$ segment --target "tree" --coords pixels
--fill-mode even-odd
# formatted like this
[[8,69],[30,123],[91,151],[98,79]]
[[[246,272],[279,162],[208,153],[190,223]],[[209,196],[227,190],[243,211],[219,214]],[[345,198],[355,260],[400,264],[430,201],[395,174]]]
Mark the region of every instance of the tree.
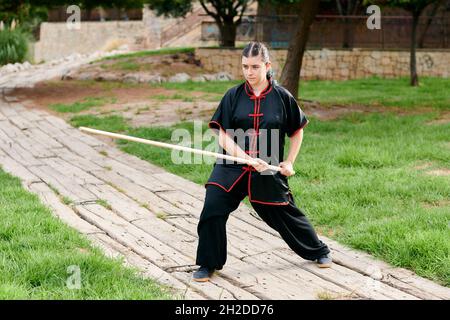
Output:
[[[237,28],[242,23],[242,17],[247,8],[248,4],[253,0],[198,0],[206,13],[214,19],[219,29],[220,35],[220,46],[225,47],[235,47],[236,34]],[[149,3],[150,8],[156,10],[158,15],[162,15],[176,17],[183,17],[192,10],[192,0],[145,0],[145,2]]]
[[419,86],[419,81],[417,72],[416,61],[417,35],[417,28],[420,16],[426,7],[431,4],[440,1],[438,0],[378,0],[376,1],[366,1],[373,4],[378,4],[386,6],[401,8],[411,13],[412,17],[411,27],[412,31],[411,32],[410,55],[410,84],[413,86]]
[[423,49],[424,45],[426,34],[430,25],[431,25],[433,19],[436,15],[440,6],[445,3],[443,2],[446,0],[440,0],[435,2],[428,17],[421,35],[419,38],[418,43],[418,47]]
[[50,6],[54,2],[59,3],[62,1],[28,0],[14,1],[4,0],[0,0],[0,21],[4,21],[6,24],[10,24],[12,20],[22,23],[27,20],[32,20],[37,16],[41,16],[46,17],[46,7]]
[[[124,9],[137,8],[142,8],[143,4],[143,0],[86,0],[79,0],[78,3],[82,8],[86,10],[89,21],[91,18],[92,11],[96,8],[100,7],[105,8],[115,8],[120,11]],[[76,1],[69,0],[65,0],[67,4],[76,4]]]
[[336,0],[337,9],[340,15],[343,16],[344,27],[343,30],[343,48],[349,48],[353,46],[353,28],[352,19],[348,18],[347,16],[355,15],[357,11],[361,8],[362,0]]
[[89,17],[92,9],[99,7],[110,8],[114,7],[118,9],[138,8],[142,8],[143,4],[143,0],[22,0],[16,1],[4,0],[0,0],[0,21],[3,21],[5,25],[10,25],[12,20],[14,20],[18,22],[21,29],[28,33],[35,33],[38,29],[39,24],[43,21],[46,21],[48,17],[48,9],[56,7],[73,5],[77,5],[86,10],[87,10]]
[[307,43],[310,29],[315,17],[319,10],[320,0],[300,0],[296,3],[293,3],[294,8],[298,9],[294,12],[297,12],[299,22],[296,27],[293,37],[289,44],[285,65],[284,65],[280,79],[281,84],[296,98],[298,95],[298,89],[303,58]]

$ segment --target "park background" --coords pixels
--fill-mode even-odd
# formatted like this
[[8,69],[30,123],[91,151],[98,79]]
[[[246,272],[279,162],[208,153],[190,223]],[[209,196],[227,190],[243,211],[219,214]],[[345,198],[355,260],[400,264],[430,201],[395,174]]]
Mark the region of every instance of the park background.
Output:
[[[265,42],[269,47],[276,79],[294,95],[310,120],[295,168],[296,175],[289,180],[297,203],[303,208],[319,233],[352,248],[364,251],[394,266],[405,268],[446,287],[450,285],[450,79],[450,1],[290,1],[178,1],[79,1],[80,19],[79,28],[67,21],[76,11],[66,11],[73,2],[28,0],[19,2],[0,1],[0,85],[4,99],[12,97],[27,108],[48,112],[75,127],[85,126],[169,143],[174,129],[194,130],[193,120],[204,120],[204,130],[225,91],[242,82],[240,62],[243,45],[253,40]],[[172,292],[149,279],[138,276],[138,271],[123,267],[121,260],[107,258],[82,236],[53,217],[51,211],[21,185],[20,179],[0,170],[0,298],[100,299],[167,299],[173,297]],[[104,139],[106,143],[200,185],[206,183],[212,165],[172,164],[170,151],[129,142]],[[87,285],[80,290],[71,290],[61,285],[67,277],[66,265],[87,266]],[[14,136],[0,117],[0,151],[8,155],[7,141]],[[380,7],[380,28],[371,29],[367,8],[374,4]],[[76,201],[49,184],[64,205],[74,206]],[[108,200],[99,198],[96,203],[111,210]],[[167,221],[166,212],[153,212],[160,220]],[[50,69],[70,64],[55,76]],[[17,81],[24,72],[31,74],[28,80]]]

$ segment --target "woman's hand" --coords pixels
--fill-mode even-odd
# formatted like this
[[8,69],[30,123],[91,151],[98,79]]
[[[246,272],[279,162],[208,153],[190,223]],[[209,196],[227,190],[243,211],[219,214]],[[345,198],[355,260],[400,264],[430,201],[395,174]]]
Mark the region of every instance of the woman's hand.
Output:
[[263,160],[258,158],[254,158],[251,160],[257,162],[256,164],[252,165],[258,172],[262,172],[268,169],[269,164]]
[[288,177],[294,175],[295,173],[294,169],[293,168],[293,164],[289,161],[284,161],[279,164],[279,166],[283,169],[281,169],[280,173]]

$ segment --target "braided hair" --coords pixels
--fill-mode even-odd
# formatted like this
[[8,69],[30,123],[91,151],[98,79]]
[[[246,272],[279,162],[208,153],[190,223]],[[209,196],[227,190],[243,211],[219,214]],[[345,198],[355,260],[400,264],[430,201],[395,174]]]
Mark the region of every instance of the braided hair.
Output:
[[[244,49],[242,53],[242,56],[247,58],[252,57],[256,57],[260,55],[262,59],[263,62],[266,63],[270,61],[268,48],[261,42],[253,41],[249,43],[248,43]],[[273,71],[271,67],[267,72],[266,77],[269,81],[273,76]]]

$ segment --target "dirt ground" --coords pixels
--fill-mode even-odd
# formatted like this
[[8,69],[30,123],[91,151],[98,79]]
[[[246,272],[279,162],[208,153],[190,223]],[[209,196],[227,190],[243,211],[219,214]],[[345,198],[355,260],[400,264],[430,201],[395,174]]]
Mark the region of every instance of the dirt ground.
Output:
[[126,57],[119,59],[102,60],[91,63],[81,67],[74,72],[70,72],[72,77],[77,78],[83,74],[107,74],[110,76],[115,76],[122,77],[129,73],[138,72],[145,72],[146,74],[157,75],[165,77],[173,76],[178,73],[185,73],[191,76],[196,76],[205,73],[200,61],[196,59],[194,53],[176,53],[174,54],[166,54],[150,56],[136,57]]
[[87,97],[110,98],[115,98],[115,101],[77,113],[77,115],[91,114],[104,116],[118,114],[125,118],[134,126],[169,125],[181,121],[194,119],[209,120],[219,103],[200,99],[206,94],[201,92],[193,92],[183,93],[181,97],[186,97],[188,101],[181,99],[157,98],[163,96],[170,97],[177,93],[177,91],[156,88],[146,85],[120,85],[109,88],[102,83],[91,82],[85,83],[78,81],[52,81],[40,83],[33,88],[23,88],[17,89],[11,93],[18,98],[21,103],[30,108],[38,108],[49,112],[68,121],[75,114],[71,113],[60,113],[53,110],[48,106],[58,103],[69,104],[81,101]]
[[[20,88],[12,92],[26,107],[42,109],[67,120],[74,115],[70,113],[58,113],[48,107],[57,103],[70,104],[81,101],[87,97],[97,97],[101,98],[112,97],[116,99],[114,103],[107,103],[100,107],[95,107],[77,114],[95,114],[99,115],[120,114],[129,120],[133,126],[150,125],[170,125],[179,121],[196,119],[203,120],[209,120],[219,103],[220,95],[209,94],[204,92],[182,92],[140,84],[122,84],[118,83],[113,85],[104,82],[86,81],[63,81],[56,80],[39,83],[33,88]],[[361,105],[344,106],[340,105],[324,106],[317,102],[301,100],[300,103],[305,113],[310,116],[316,117],[321,120],[333,120],[343,115],[355,112],[359,113],[392,112],[399,114],[419,114],[431,111],[425,108],[421,109],[407,110],[401,108],[369,107]],[[450,122],[450,112],[443,112],[438,120],[431,121],[427,124],[441,124]],[[181,99],[170,99],[175,94],[179,95]],[[167,96],[161,100],[161,96]]]

